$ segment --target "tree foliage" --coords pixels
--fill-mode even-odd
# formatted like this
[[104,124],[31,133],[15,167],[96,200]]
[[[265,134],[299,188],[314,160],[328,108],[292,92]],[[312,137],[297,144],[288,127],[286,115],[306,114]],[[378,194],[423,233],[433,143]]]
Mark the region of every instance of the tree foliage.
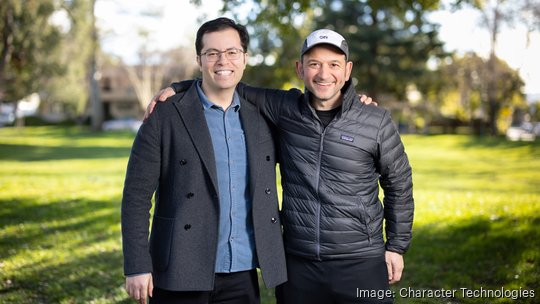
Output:
[[316,19],[316,28],[331,28],[344,35],[349,41],[350,60],[354,62],[353,76],[359,83],[359,88],[375,99],[381,92],[393,94],[398,100],[404,100],[408,85],[417,82],[427,70],[427,62],[429,58],[445,56],[441,43],[438,38],[438,26],[426,20],[426,13],[438,8],[438,1],[431,0],[385,1],[334,1],[326,0],[325,10]]
[[[289,84],[301,85],[296,78],[294,71],[294,61],[298,60],[302,42],[311,31],[317,28],[331,28],[344,35],[349,41],[351,59],[354,63],[353,76],[358,82],[361,90],[376,98],[380,92],[391,93],[398,99],[404,98],[406,87],[420,77],[426,70],[426,61],[433,56],[443,56],[442,45],[437,37],[438,27],[426,20],[426,13],[438,8],[439,0],[375,1],[334,1],[328,0],[306,1],[282,1],[278,0],[256,1],[230,1],[224,1],[223,11],[236,13],[236,19],[247,25],[253,40],[252,46],[253,56],[257,57],[251,69],[246,72],[250,81],[260,85],[279,87]],[[250,5],[248,15],[240,14]]]
[[58,11],[64,11],[68,18],[68,27],[64,30],[57,52],[51,54],[63,69],[61,73],[49,79],[44,83],[45,101],[49,106],[58,106],[62,108],[64,113],[74,115],[82,113],[86,108],[89,97],[89,91],[88,78],[90,59],[92,55],[92,15],[93,11],[90,0],[73,0],[71,1],[64,1]]
[[[490,58],[484,59],[473,53],[469,53],[461,57],[454,56],[451,61],[442,64],[438,74],[439,86],[433,88],[436,93],[435,101],[438,106],[439,114],[446,119],[469,122],[477,135],[485,132],[484,127],[491,128],[490,117],[495,117],[494,123],[498,129],[503,129],[511,123],[511,114],[513,109],[527,107],[521,90],[524,84],[517,71],[509,67],[507,63],[497,58],[493,63]],[[491,93],[498,102],[495,109],[488,102],[488,90],[493,90]],[[494,79],[488,76],[492,71],[494,65],[498,77]],[[489,85],[491,81],[496,81],[494,86]]]
[[[485,86],[485,94],[483,98],[487,113],[487,118],[490,134],[495,135],[499,134],[498,117],[501,109],[504,105],[508,96],[504,96],[500,94],[501,83],[508,83],[505,77],[509,76],[505,68],[501,68],[500,60],[497,58],[496,49],[499,33],[504,26],[511,26],[519,22],[525,25],[528,29],[527,38],[529,38],[531,32],[540,29],[540,0],[519,0],[515,1],[503,0],[472,0],[467,2],[482,14],[481,23],[488,31],[490,36],[490,57],[486,64],[488,71],[484,74]],[[520,90],[523,85],[521,82]]]
[[31,93],[38,91],[43,80],[59,72],[59,65],[52,55],[57,51],[61,37],[60,30],[49,22],[50,16],[55,10],[55,0],[4,0],[0,6],[0,100],[16,101]]

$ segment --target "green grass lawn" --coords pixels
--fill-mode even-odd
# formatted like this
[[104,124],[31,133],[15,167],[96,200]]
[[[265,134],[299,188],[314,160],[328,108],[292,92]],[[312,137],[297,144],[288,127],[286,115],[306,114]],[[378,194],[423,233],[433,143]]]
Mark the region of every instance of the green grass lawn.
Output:
[[[34,127],[19,130],[11,128],[0,128],[0,303],[131,303],[123,290],[122,262],[120,228],[120,203],[125,169],[133,137],[130,133],[95,134],[76,128]],[[413,168],[416,208],[413,244],[405,257],[406,267],[402,282],[391,288],[398,294],[409,287],[415,290],[456,290],[455,298],[423,299],[397,299],[396,303],[540,303],[540,143],[513,143],[497,138],[477,138],[465,136],[408,136],[403,136]],[[506,298],[462,298],[460,288],[509,291],[534,290],[535,298],[513,300]],[[263,303],[273,303],[273,291],[262,288]]]

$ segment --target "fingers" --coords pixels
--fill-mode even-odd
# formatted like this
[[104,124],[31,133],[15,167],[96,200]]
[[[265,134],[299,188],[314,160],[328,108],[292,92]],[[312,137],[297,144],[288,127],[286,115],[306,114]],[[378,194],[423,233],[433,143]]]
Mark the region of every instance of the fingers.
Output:
[[393,284],[400,281],[402,276],[402,274],[404,267],[404,263],[402,255],[397,253],[387,251],[385,254],[385,259],[387,267],[388,273],[388,279],[390,284]]
[[365,104],[369,105],[370,104],[377,106],[378,106],[378,103],[373,100],[372,98],[362,94],[363,95],[359,95],[360,101]]
[[388,261],[390,262],[386,262],[386,267],[388,270],[388,282],[391,284],[397,283],[401,280],[401,276],[403,273],[403,265],[400,264],[395,261]]
[[160,102],[164,102],[169,97],[175,94],[174,90],[170,87],[167,87],[167,88],[160,90],[152,99],[148,105],[145,111],[144,116],[144,121],[145,121],[149,118],[155,107],[158,101]]
[[393,280],[393,272],[392,263],[390,261],[386,261],[387,270],[388,278],[389,283],[392,284]]
[[149,117],[151,113],[152,113],[154,108],[156,104],[156,100],[154,98],[148,105],[145,111],[144,116],[144,121],[146,121]]
[[135,300],[138,300],[136,301],[140,302],[141,296],[139,288],[136,288],[135,286],[131,286],[126,288],[129,296]]
[[166,100],[169,97],[175,94],[174,90],[170,87],[168,87],[166,88],[161,90],[158,94],[159,96],[158,100],[162,102]]
[[139,303],[142,304],[146,304],[147,300],[148,292],[148,288],[145,286],[143,286],[140,290],[140,294]]
[[148,295],[151,297],[153,297],[153,290],[154,286],[153,285],[153,281],[151,277],[150,280],[148,290]]
[[152,293],[153,289],[152,277],[151,274],[142,274],[144,275],[139,275],[126,278],[126,290],[130,297],[137,301],[138,303],[142,304],[146,304],[148,295]]
[[403,269],[404,268],[399,265],[393,265],[392,269],[393,273],[392,274],[392,279],[390,282],[390,284],[392,284],[400,281],[402,276]]

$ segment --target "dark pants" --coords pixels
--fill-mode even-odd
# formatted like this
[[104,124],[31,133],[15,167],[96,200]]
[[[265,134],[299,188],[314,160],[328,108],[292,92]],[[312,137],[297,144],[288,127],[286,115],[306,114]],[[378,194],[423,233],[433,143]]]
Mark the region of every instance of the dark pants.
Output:
[[366,303],[393,303],[392,293],[389,289],[388,274],[384,257],[367,259],[335,260],[315,261],[289,255],[287,259],[288,281],[276,288],[277,304],[340,304],[351,303],[357,304]]
[[154,288],[153,295],[150,299],[150,304],[207,304],[211,303],[230,304],[256,304],[260,303],[260,296],[258,284],[257,270],[255,270],[232,273],[219,273],[215,275],[214,290],[210,291],[170,291],[158,288]]

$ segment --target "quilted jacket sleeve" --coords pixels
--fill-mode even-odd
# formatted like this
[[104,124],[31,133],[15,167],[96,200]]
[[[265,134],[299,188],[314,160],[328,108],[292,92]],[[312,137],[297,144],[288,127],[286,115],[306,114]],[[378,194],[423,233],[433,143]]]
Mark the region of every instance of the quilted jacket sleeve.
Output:
[[380,174],[380,183],[384,193],[384,216],[386,224],[387,250],[402,254],[406,252],[411,242],[414,211],[413,186],[412,183],[412,171],[400,137],[395,125],[392,121],[388,112],[386,112],[383,118],[377,139],[379,147],[378,166]]

